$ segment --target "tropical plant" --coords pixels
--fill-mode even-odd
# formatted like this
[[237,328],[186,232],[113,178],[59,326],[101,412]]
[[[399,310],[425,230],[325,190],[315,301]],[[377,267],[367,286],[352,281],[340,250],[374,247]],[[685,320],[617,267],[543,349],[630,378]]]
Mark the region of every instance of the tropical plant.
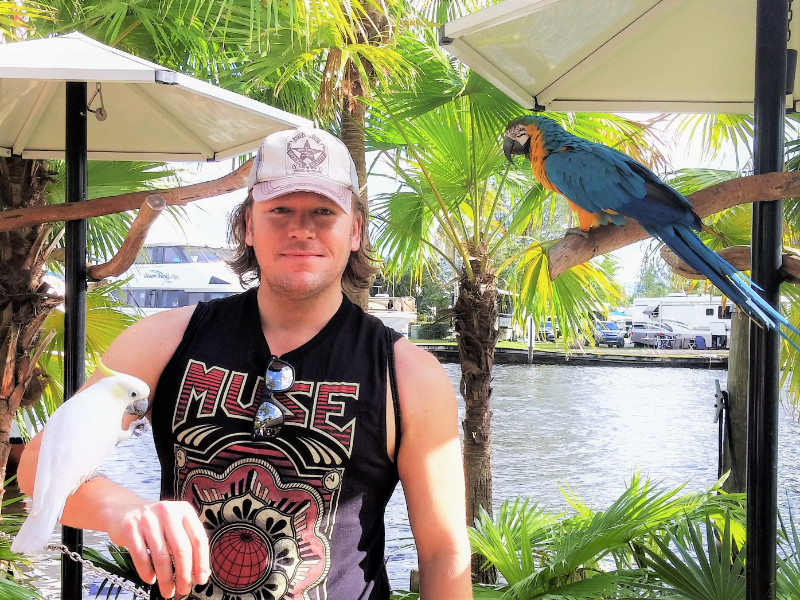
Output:
[[[23,557],[11,552],[10,547],[12,536],[16,534],[23,520],[21,516],[11,513],[7,513],[5,509],[12,504],[20,502],[22,498],[4,498],[0,504],[4,516],[0,522],[0,598],[11,600],[37,600],[43,597],[32,584],[31,578],[22,571],[21,567],[30,568],[30,562]],[[12,481],[8,480],[4,482],[6,486]]]
[[778,544],[776,581],[777,597],[783,600],[795,599],[800,597],[800,536],[791,509],[788,509],[788,517],[779,514],[780,526],[777,538]]
[[[139,575],[129,551],[125,548],[110,542],[106,545],[110,558],[92,548],[83,548],[83,557],[96,567],[103,570],[113,576],[129,582],[139,589],[146,593],[150,592],[152,586],[143,581]],[[106,593],[106,598],[110,598],[112,593],[116,592],[115,597],[118,597],[122,590],[120,586],[113,583],[111,579],[107,578],[100,583],[95,597],[100,597],[104,589]]]
[[[53,257],[62,242],[63,223],[53,223],[13,230],[0,234],[0,352],[5,365],[0,386],[0,475],[4,474],[9,450],[8,438],[11,422],[19,408],[33,408],[53,380],[47,376],[47,359],[53,356],[52,337],[48,332],[59,329],[51,326],[42,329],[52,310],[61,304],[62,299],[46,279],[47,272],[58,273],[62,267]],[[0,157],[0,209],[40,206],[60,200],[63,193],[62,162],[27,160],[15,157]],[[104,195],[109,191],[149,189],[175,176],[172,170],[158,170],[162,165],[151,163],[131,164],[91,162],[89,166],[89,199]],[[89,255],[99,262],[110,257],[121,244],[132,218],[129,213],[88,220],[87,239],[90,243]],[[116,310],[114,318],[117,332],[130,320]],[[47,414],[39,406],[38,413],[41,421]],[[90,329],[87,333],[90,339],[95,333]]]
[[661,597],[677,597],[689,600],[741,600],[745,595],[744,547],[737,547],[733,542],[730,515],[726,513],[721,533],[708,516],[702,523],[688,521],[685,528],[678,529],[676,534],[653,538],[659,550],[645,547],[641,561],[657,577],[658,583],[637,582],[632,585],[652,592]]
[[[498,569],[505,582],[495,588],[491,597],[518,600],[540,598],[608,598],[629,597],[625,592],[635,588],[646,594],[660,594],[667,589],[667,580],[679,580],[683,564],[672,564],[671,546],[693,540],[695,523],[716,521],[725,523],[721,533],[728,542],[729,557],[733,555],[731,548],[743,545],[744,523],[743,495],[719,493],[720,481],[705,493],[680,494],[683,486],[666,490],[635,474],[626,490],[606,510],[596,511],[586,506],[572,492],[561,490],[577,513],[573,515],[550,514],[521,498],[504,502],[494,519],[484,512],[469,533],[473,548]],[[660,568],[664,578],[655,581],[656,571],[653,564]],[[677,550],[682,557],[684,550]]]

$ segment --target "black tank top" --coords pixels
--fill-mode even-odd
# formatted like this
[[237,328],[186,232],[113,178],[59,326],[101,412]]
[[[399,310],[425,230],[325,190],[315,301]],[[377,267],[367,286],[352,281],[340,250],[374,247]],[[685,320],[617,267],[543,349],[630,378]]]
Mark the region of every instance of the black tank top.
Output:
[[338,312],[312,340],[281,356],[295,368],[295,382],[289,391],[273,395],[285,415],[285,423],[277,438],[255,441],[251,439],[254,414],[264,395],[263,376],[271,354],[261,328],[255,288],[239,295],[198,305],[176,351],[159,379],[153,402],[153,433],[162,470],[161,499],[183,499],[194,505],[210,539],[212,574],[207,585],[194,587],[191,598],[272,600],[285,599],[324,600],[389,599],[390,590],[384,564],[384,509],[398,481],[397,469],[386,453],[386,375],[392,344],[400,336],[344,298]]

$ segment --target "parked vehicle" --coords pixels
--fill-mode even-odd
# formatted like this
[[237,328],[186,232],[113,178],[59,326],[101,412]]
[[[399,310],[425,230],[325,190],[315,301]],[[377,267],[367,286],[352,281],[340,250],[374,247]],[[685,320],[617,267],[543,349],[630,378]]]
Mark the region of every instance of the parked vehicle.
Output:
[[599,346],[603,345],[614,346],[621,348],[625,346],[625,330],[620,328],[614,321],[594,321],[593,336],[595,345]]
[[696,338],[701,336],[704,340],[702,344],[706,345],[705,335],[709,332],[693,329],[682,323],[675,321],[668,322],[635,322],[630,336],[632,344],[636,347],[672,348],[677,347],[696,347]]
[[557,322],[555,326],[555,332],[554,330],[552,321],[548,318],[545,322],[541,324],[537,332],[537,340],[553,342],[556,338],[561,336],[561,332]]

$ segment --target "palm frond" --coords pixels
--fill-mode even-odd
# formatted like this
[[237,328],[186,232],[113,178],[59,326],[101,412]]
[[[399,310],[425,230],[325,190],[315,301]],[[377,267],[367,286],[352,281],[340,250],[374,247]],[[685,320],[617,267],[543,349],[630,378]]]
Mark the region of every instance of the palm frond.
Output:
[[623,298],[622,288],[615,283],[601,265],[592,261],[570,268],[554,280],[549,279],[549,259],[544,245],[534,243],[516,257],[518,261],[513,272],[509,272],[513,256],[498,268],[498,274],[505,272],[506,281],[517,295],[518,301],[515,305],[515,319],[523,324],[530,315],[535,323],[544,322],[548,316],[557,319],[564,336],[565,345],[588,334],[591,319],[587,316],[597,311],[603,312],[606,305],[617,305]]
[[27,34],[34,26],[34,21],[44,20],[53,21],[55,11],[45,3],[35,2],[29,2],[21,3],[16,0],[0,0],[0,39],[19,41],[25,39]]
[[736,549],[732,541],[730,516],[726,514],[720,540],[717,536],[719,529],[712,524],[711,519],[707,517],[704,523],[689,524],[685,530],[680,530],[677,534],[654,538],[659,551],[645,547],[643,561],[656,575],[661,582],[642,584],[641,588],[661,594],[675,594],[688,600],[741,600],[745,594],[744,560],[745,552],[743,548]]
[[[152,586],[143,581],[138,574],[137,570],[128,550],[125,548],[109,542],[106,546],[111,558],[109,558],[92,548],[87,547],[83,549],[83,557],[95,566],[114,576],[130,582],[146,593],[150,592]],[[96,596],[99,597],[107,585],[106,596],[109,599],[116,589],[116,596],[122,590],[106,579],[99,586]]]
[[780,523],[780,529],[778,537],[778,547],[776,581],[777,597],[783,600],[788,600],[800,598],[800,533],[795,523],[791,508],[788,512],[788,528],[786,519],[783,515],[779,515]]

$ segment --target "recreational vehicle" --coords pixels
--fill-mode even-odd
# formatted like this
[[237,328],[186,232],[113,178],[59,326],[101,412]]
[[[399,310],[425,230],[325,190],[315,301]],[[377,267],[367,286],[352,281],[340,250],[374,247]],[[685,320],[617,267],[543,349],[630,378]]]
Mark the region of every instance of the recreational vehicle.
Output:
[[724,303],[721,296],[712,296],[708,294],[698,295],[671,294],[665,297],[655,298],[635,298],[632,309],[632,316],[634,327],[639,323],[675,323],[682,324],[704,338],[705,346],[715,348],[727,348],[730,333],[732,312],[736,309],[730,302]]

